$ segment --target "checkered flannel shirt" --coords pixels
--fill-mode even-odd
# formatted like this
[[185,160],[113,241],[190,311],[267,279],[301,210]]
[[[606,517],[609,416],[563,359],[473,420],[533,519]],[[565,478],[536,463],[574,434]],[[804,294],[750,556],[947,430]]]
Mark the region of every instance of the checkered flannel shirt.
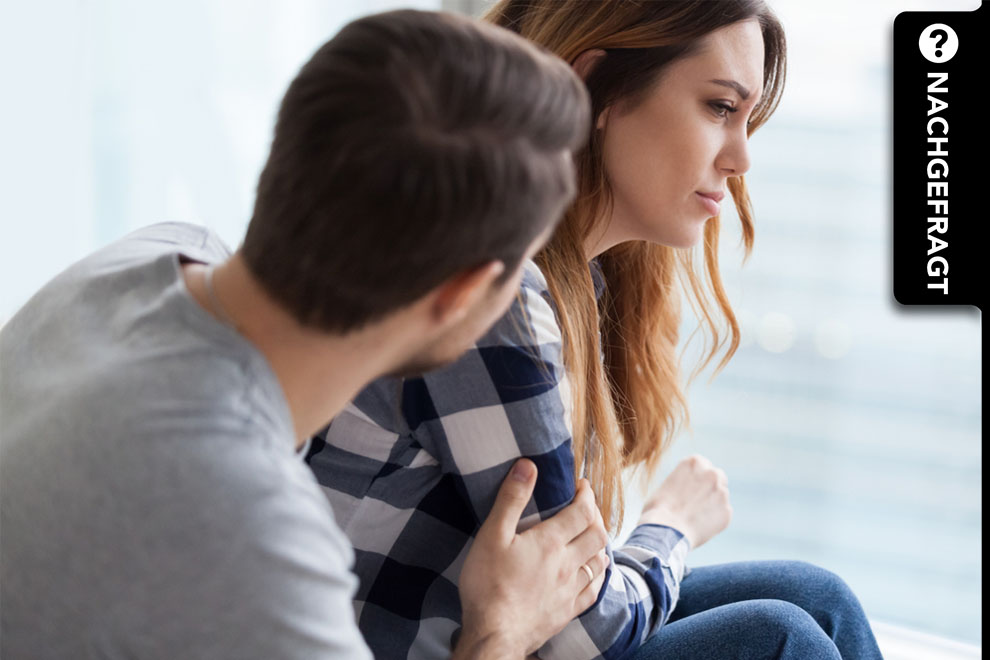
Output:
[[[418,378],[379,380],[368,387],[314,441],[307,459],[330,500],[338,523],[355,546],[355,571],[361,581],[354,603],[357,622],[376,658],[448,658],[457,639],[461,616],[457,583],[463,561],[481,524],[491,511],[499,486],[518,457],[528,457],[538,466],[538,481],[519,528],[524,529],[555,514],[572,500],[576,489],[570,427],[570,396],[561,357],[561,336],[543,275],[534,263],[526,262],[521,294],[507,314],[458,362]],[[660,525],[640,525],[622,547],[607,547],[610,563],[597,602],[538,650],[539,658],[577,660],[620,657],[638,648],[666,622],[676,604],[689,544],[679,531]]]

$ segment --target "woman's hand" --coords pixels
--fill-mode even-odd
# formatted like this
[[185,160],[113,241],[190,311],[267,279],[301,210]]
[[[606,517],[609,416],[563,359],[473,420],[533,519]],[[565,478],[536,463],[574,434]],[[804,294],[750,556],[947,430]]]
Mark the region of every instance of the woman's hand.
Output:
[[638,524],[660,524],[675,528],[686,536],[693,549],[699,547],[727,527],[731,519],[732,514],[725,472],[715,466],[703,456],[693,455],[682,460],[647,500]]
[[[573,502],[552,517],[517,535],[516,530],[524,509],[531,497],[536,479],[536,468],[530,460],[524,459],[517,462],[501,487],[492,511],[480,529],[464,564],[459,580],[463,627],[453,658],[522,657],[533,652],[594,603],[602,586],[608,559],[605,550],[608,536],[589,484],[583,479],[579,481]],[[593,578],[583,568],[587,564]]]

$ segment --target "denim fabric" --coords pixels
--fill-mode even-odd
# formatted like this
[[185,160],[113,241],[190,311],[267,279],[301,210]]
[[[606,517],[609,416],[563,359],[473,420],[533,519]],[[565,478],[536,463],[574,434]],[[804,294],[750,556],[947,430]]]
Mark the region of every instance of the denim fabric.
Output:
[[859,601],[842,579],[833,573],[808,563],[795,561],[753,561],[696,567],[682,580],[679,601],[668,623],[636,652],[628,656],[634,660],[838,660],[882,660],[881,653]]

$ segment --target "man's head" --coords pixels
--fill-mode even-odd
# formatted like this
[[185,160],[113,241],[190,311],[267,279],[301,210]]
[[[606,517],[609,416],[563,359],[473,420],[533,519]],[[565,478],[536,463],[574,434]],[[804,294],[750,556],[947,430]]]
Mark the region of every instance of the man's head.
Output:
[[[507,31],[451,15],[404,10],[371,16],[351,23],[315,53],[290,86],[281,105],[270,156],[260,179],[254,214],[241,250],[249,269],[268,293],[303,325],[338,334],[355,331],[431,295],[430,307],[448,323],[444,333],[463,348],[502,312],[518,282],[520,263],[546,238],[575,193],[571,152],[580,146],[588,130],[588,101],[583,85],[566,64]],[[473,309],[488,318],[464,319]]]

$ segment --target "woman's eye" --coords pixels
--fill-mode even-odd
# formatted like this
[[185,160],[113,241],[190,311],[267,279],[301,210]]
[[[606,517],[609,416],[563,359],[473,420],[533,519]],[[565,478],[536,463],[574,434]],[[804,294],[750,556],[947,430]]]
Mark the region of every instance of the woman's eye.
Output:
[[738,108],[735,108],[725,103],[717,102],[709,103],[714,110],[717,116],[724,118],[728,117],[728,113],[733,113],[738,112]]

